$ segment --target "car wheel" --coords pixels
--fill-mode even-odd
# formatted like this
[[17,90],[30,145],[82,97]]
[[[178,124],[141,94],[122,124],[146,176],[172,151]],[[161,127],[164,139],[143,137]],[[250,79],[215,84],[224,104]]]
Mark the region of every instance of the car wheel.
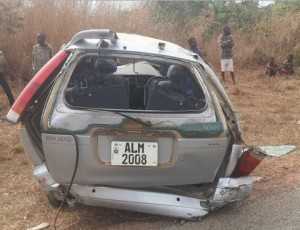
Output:
[[57,196],[56,192],[52,191],[48,192],[47,195],[48,201],[51,207],[54,208],[59,208],[61,205],[63,201],[59,200],[57,197]]

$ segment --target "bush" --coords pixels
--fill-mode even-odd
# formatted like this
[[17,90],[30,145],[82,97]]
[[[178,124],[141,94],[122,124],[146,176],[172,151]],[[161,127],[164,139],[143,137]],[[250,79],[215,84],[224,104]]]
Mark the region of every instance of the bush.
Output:
[[261,65],[265,65],[269,62],[270,58],[270,53],[269,55],[265,53],[265,51],[259,48],[256,48],[254,51],[253,56],[253,60],[256,64]]
[[295,66],[300,66],[300,46],[299,44],[297,47],[296,46],[293,52],[294,54],[294,60]]

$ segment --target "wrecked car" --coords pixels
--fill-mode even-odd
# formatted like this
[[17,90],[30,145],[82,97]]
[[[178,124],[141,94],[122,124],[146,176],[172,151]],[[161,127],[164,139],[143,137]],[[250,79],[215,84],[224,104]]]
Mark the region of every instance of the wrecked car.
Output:
[[34,165],[34,175],[48,195],[50,204],[57,207],[61,203],[93,205],[189,219],[197,219],[226,204],[244,199],[250,193],[253,181],[249,175],[262,159],[261,154],[254,149],[246,147],[243,141],[237,116],[223,87],[211,67],[195,54],[173,43],[134,34],[116,33],[110,30],[84,30],[77,34],[38,72],[23,90],[7,115],[8,120],[14,123],[22,122],[21,137],[24,148]]

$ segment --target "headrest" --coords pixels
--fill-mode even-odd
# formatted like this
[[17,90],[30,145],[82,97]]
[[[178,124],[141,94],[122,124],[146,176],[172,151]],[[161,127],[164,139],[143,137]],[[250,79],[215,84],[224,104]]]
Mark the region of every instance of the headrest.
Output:
[[183,66],[177,65],[171,65],[168,70],[167,75],[167,76],[172,82],[173,83],[178,84],[183,81],[185,80],[185,78],[189,73],[187,68]]

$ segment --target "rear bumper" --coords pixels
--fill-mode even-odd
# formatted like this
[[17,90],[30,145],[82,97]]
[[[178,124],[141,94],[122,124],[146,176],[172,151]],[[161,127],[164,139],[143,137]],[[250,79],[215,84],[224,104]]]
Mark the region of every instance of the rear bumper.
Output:
[[[200,199],[181,195],[157,192],[153,192],[141,190],[126,189],[107,187],[103,187],[85,186],[76,184],[72,185],[71,194],[75,199],[75,203],[79,203],[87,205],[120,209],[152,214],[156,215],[160,215],[193,220],[204,216],[214,209],[222,207],[226,204],[242,200],[248,197],[251,191],[254,180],[252,177],[243,177],[241,178],[221,178],[216,187],[214,195],[205,199]],[[44,164],[35,168],[34,175],[46,191],[54,191],[61,192],[60,187],[53,179]]]
[[74,185],[71,191],[72,195],[75,196],[76,202],[92,206],[98,206],[133,211],[158,215],[169,216],[187,219],[196,219],[208,214],[209,210],[207,201],[189,197],[163,193],[134,190],[123,189],[107,187],[94,187]]

